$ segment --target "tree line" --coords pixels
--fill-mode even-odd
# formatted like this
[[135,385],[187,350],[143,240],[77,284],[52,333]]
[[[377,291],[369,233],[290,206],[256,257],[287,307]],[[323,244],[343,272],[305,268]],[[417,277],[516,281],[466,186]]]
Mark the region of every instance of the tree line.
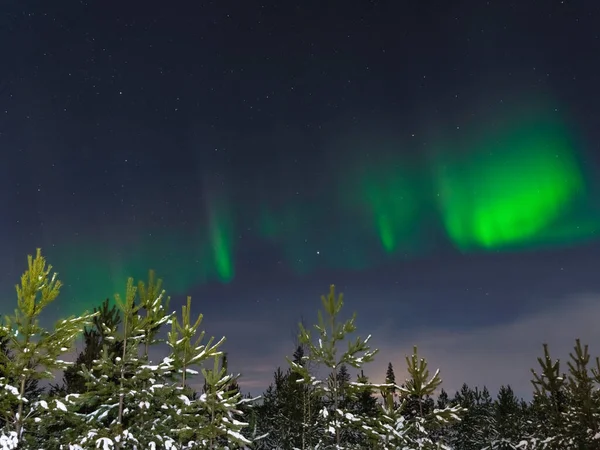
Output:
[[[145,281],[128,280],[124,294],[103,302],[90,313],[58,320],[53,327],[44,328],[39,321],[46,309],[59,295],[62,284],[39,250],[31,257],[16,289],[17,306],[13,314],[4,315],[0,327],[0,449],[137,450],[247,449],[272,450],[380,449],[385,450],[438,449],[475,450],[509,449],[592,450],[600,448],[600,359],[592,361],[587,346],[577,340],[566,366],[551,356],[547,345],[532,372],[533,398],[528,402],[518,398],[509,386],[502,386],[494,398],[487,388],[464,386],[451,397],[443,388],[439,369],[431,372],[425,359],[420,356],[416,347],[404,360],[409,378],[397,382],[392,361],[388,365],[385,379],[375,384],[364,372],[363,365],[373,362],[378,351],[369,345],[370,337],[356,336],[355,314],[349,320],[341,320],[344,301],[333,285],[322,299],[316,323],[311,328],[299,323],[298,343],[285,366],[275,369],[273,381],[260,398],[242,394],[238,382],[240,375],[229,373],[224,338],[205,337],[202,314],[192,317],[190,297],[178,313],[169,310],[170,299],[152,270]],[[72,364],[63,360],[82,336],[84,346]],[[41,380],[50,380],[50,388],[41,389]]]

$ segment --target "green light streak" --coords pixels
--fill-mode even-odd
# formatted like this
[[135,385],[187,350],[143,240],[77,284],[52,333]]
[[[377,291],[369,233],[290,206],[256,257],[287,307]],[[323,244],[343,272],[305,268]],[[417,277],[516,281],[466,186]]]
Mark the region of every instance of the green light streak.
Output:
[[[423,168],[406,159],[402,160],[396,155],[356,162],[343,176],[339,188],[341,202],[344,208],[356,214],[366,215],[369,227],[375,231],[381,248],[388,254],[402,253],[419,251],[420,246],[419,227],[414,225],[421,220],[422,207],[425,202],[425,191],[422,185],[423,175]],[[397,154],[399,150],[394,148],[392,154]]]
[[209,227],[210,233],[210,239],[213,261],[216,273],[221,281],[228,282],[232,280],[234,276],[232,227],[233,229],[233,224],[230,217],[226,213],[225,205],[218,205],[210,211],[210,223]]

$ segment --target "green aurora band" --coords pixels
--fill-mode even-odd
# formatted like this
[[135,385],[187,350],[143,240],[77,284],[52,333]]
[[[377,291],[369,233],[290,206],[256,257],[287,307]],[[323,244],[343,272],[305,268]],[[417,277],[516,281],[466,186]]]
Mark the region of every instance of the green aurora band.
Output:
[[166,281],[165,287],[170,295],[183,295],[196,286],[214,281],[229,283],[234,277],[233,250],[233,220],[224,201],[210,202],[208,209],[208,226],[191,233],[160,229],[115,241],[90,241],[84,237],[77,238],[58,246],[42,250],[64,284],[60,307],[66,313],[78,314],[85,309],[90,310],[106,298],[113,299],[116,292],[123,295],[127,279],[146,280],[150,268]]
[[555,228],[559,220],[565,217],[586,194],[585,181],[574,152],[566,129],[554,120],[523,120],[500,132],[492,133],[475,141],[466,150],[466,155],[461,158],[438,158],[433,168],[435,186],[439,195],[438,205],[444,226],[450,239],[461,251],[476,248],[495,249],[524,244],[533,244],[545,239]]
[[396,142],[384,142],[380,152],[377,143],[358,143],[346,153],[363,158],[344,161],[322,193],[311,199],[279,199],[279,204],[270,203],[266,199],[249,199],[243,211],[217,195],[206,203],[206,224],[192,230],[138,230],[137,234],[126,233],[119,240],[79,238],[43,250],[66,285],[61,308],[75,314],[99,304],[102,300],[124,290],[127,276],[145,280],[149,267],[167,282],[166,287],[171,295],[184,295],[196,286],[212,282],[228,283],[234,279],[237,229],[245,228],[244,235],[261,239],[276,265],[277,258],[296,274],[303,275],[320,269],[362,270],[380,265],[390,260],[406,259],[433,251],[442,240],[448,242],[461,252],[510,250],[573,244],[578,240],[595,239],[600,217],[593,207],[590,176],[583,171],[578,155],[579,147],[567,127],[554,116],[524,112],[505,121],[466,135],[467,140],[437,139],[426,156],[406,157],[407,151]]

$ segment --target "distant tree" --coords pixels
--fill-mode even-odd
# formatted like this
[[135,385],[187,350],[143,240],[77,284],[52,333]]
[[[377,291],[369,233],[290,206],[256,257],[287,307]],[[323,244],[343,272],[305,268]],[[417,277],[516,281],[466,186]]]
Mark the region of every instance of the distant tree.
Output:
[[268,450],[276,448],[284,450],[291,450],[295,448],[302,448],[302,444],[304,412],[302,402],[302,392],[298,389],[304,387],[297,382],[297,375],[289,369],[285,372],[278,367],[274,374],[274,379],[262,397],[262,403],[258,408],[260,415],[260,421],[258,435],[267,435],[255,443],[256,448]]
[[[453,424],[440,424],[440,426],[436,429],[431,430],[431,436],[434,441],[445,442],[452,442],[453,428]],[[449,397],[446,391],[442,387],[435,403],[435,409],[443,410],[451,406]],[[469,412],[463,412],[463,418],[467,413]]]
[[[350,411],[360,417],[365,417],[377,421],[381,412],[381,408],[375,395],[375,389],[367,376],[363,372],[362,368],[357,377],[356,385],[364,387],[357,394]],[[371,448],[377,445],[377,440],[371,434],[359,433],[355,433],[355,434],[351,441],[358,443],[362,448]]]
[[501,386],[494,406],[495,413],[494,417],[495,423],[495,429],[497,436],[494,448],[501,450],[511,450],[517,446],[520,442],[527,438],[525,430],[525,419],[520,400],[516,396],[510,386]]
[[451,446],[457,449],[466,450],[480,450],[487,442],[480,442],[478,436],[478,429],[477,416],[475,413],[476,400],[475,399],[475,391],[469,387],[466,383],[463,383],[460,390],[456,392],[450,403],[451,405],[461,407],[466,411],[463,416],[461,421],[453,426],[452,438],[450,441]]
[[371,417],[375,417],[379,414],[380,410],[378,406],[378,402],[375,396],[375,391],[367,376],[365,375],[362,369],[357,376],[357,383],[365,385],[365,388],[358,393],[356,403],[356,409],[359,414]]

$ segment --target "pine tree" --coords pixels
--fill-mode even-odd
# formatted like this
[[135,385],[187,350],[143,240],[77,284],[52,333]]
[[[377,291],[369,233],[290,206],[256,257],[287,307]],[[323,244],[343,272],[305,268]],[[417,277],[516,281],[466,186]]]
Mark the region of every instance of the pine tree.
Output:
[[168,380],[174,383],[174,392],[169,394],[169,398],[164,401],[164,410],[168,412],[169,417],[168,421],[163,421],[162,426],[167,427],[173,432],[180,445],[189,442],[201,443],[206,437],[202,431],[208,420],[208,413],[204,404],[190,387],[190,379],[199,373],[198,368],[207,361],[221,355],[220,349],[226,338],[220,339],[216,344],[212,337],[204,345],[205,332],[199,330],[203,320],[202,313],[193,322],[191,314],[191,297],[187,297],[187,304],[182,307],[181,322],[175,314],[171,319],[171,330],[168,336],[168,344],[171,349],[170,362],[172,370]]
[[600,448],[600,440],[597,436],[599,431],[600,403],[593,373],[589,367],[590,356],[588,352],[588,345],[583,346],[578,338],[574,350],[570,355],[571,360],[567,362],[569,372],[567,377],[568,401],[565,416],[566,433],[573,448],[594,450]]
[[[460,416],[464,413],[464,409],[459,406],[455,406],[438,409],[427,410],[427,398],[431,397],[440,385],[442,381],[438,370],[431,376],[425,359],[418,357],[416,345],[410,357],[406,356],[407,369],[410,376],[402,386],[395,386],[400,393],[400,403],[397,408],[389,399],[384,404],[380,427],[381,450],[394,450],[401,448],[437,449],[445,443],[434,440],[436,436],[433,432],[441,427],[460,421]],[[409,400],[417,405],[416,414],[411,414],[407,420],[403,412]]]
[[322,408],[321,416],[328,434],[322,435],[317,445],[339,449],[353,448],[342,441],[343,430],[352,428],[364,434],[367,418],[348,414],[342,408],[342,402],[347,398],[351,398],[365,388],[354,383],[344,386],[338,382],[338,372],[344,364],[359,370],[364,364],[372,361],[377,350],[371,350],[368,344],[370,336],[365,339],[358,338],[354,341],[348,341],[348,350],[338,355],[340,344],[352,333],[356,332],[355,313],[349,320],[341,322],[339,317],[343,307],[343,295],[336,296],[335,288],[332,284],[328,295],[321,297],[323,309],[318,315],[318,324],[314,326],[318,334],[317,344],[314,342],[310,331],[300,324],[299,342],[308,349],[308,355],[302,357],[307,361],[311,361],[323,367],[329,372],[329,376],[324,380],[319,380],[307,370],[307,366],[288,360],[293,370],[302,376],[302,382],[313,386],[317,395],[324,399],[327,406]]
[[[168,357],[154,366],[149,359],[149,348],[161,342],[157,337],[160,327],[168,322],[171,316],[164,311],[166,303],[160,280],[155,279],[154,273],[150,270],[147,284],[140,281],[136,287],[132,278],[128,279],[124,300],[117,294],[114,299],[123,319],[119,329],[110,327],[105,323],[99,324],[106,343],[103,347],[102,357],[94,362],[92,370],[82,367],[82,373],[86,380],[86,392],[82,395],[71,394],[65,398],[73,411],[91,407],[92,412],[82,417],[79,425],[64,433],[65,445],[77,444],[84,448],[93,448],[99,442],[110,442],[116,450],[135,445],[145,448],[173,440],[170,436],[161,436],[161,422],[154,413],[161,410],[162,399],[171,391],[166,384],[167,375],[172,371],[171,361]],[[120,355],[113,355],[109,349],[109,344],[121,342]]]
[[538,413],[537,428],[533,437],[534,442],[540,443],[536,447],[552,450],[565,450],[568,446],[568,441],[564,423],[564,415],[567,409],[566,382],[566,377],[560,370],[560,359],[553,362],[549,354],[548,345],[543,344],[544,356],[537,359],[542,372],[538,374],[533,368],[531,371],[533,375],[534,399]]
[[[39,380],[35,378],[31,378],[27,380],[24,393],[25,398],[30,399],[35,399],[40,397],[44,390],[39,385]],[[0,352],[2,355],[2,359],[12,360],[13,357],[9,348],[10,338],[7,336],[0,335]],[[19,379],[14,377],[14,374],[4,372],[0,372],[0,378],[6,380],[7,385],[15,386],[19,384]],[[4,418],[0,415],[0,429],[3,429],[6,425]],[[0,333],[2,333],[2,329],[0,329]]]
[[222,361],[222,356],[216,355],[214,359],[214,365],[213,370],[201,369],[206,381],[207,391],[201,395],[200,400],[205,406],[209,421],[202,427],[203,443],[207,449],[212,450],[229,448],[228,443],[239,445],[248,445],[252,443],[241,432],[248,424],[237,419],[240,413],[238,406],[242,400],[240,392],[230,389],[236,378],[232,375],[228,375]]
[[75,393],[80,394],[86,392],[86,381],[81,372],[83,365],[89,370],[91,370],[95,361],[101,358],[104,346],[107,345],[109,353],[115,357],[122,352],[122,343],[119,341],[110,343],[106,342],[105,335],[102,325],[103,324],[110,329],[115,329],[121,324],[121,317],[116,305],[110,306],[109,299],[107,299],[98,307],[94,307],[94,316],[92,326],[84,329],[83,336],[84,346],[82,351],[78,355],[74,364],[68,367],[63,374],[63,381],[62,386],[53,385],[51,389],[51,394],[60,395],[72,394]]
[[[4,432],[20,443],[30,441],[34,438],[25,434],[26,430],[35,428],[41,420],[37,415],[43,415],[45,409],[55,410],[65,408],[61,402],[55,401],[50,404],[44,401],[34,403],[35,398],[27,398],[27,386],[43,379],[53,379],[53,371],[65,369],[70,365],[59,358],[71,350],[75,340],[85,326],[90,324],[93,316],[88,314],[78,317],[71,317],[57,322],[53,330],[45,330],[40,324],[40,317],[45,308],[58,297],[62,284],[41,254],[41,250],[37,248],[36,257],[28,256],[28,267],[22,276],[20,285],[16,285],[17,299],[17,308],[13,315],[5,316],[0,331],[3,338],[7,340],[4,352],[0,352],[0,372],[4,375],[1,379],[0,406],[4,421]],[[31,403],[38,406],[30,407]]]

